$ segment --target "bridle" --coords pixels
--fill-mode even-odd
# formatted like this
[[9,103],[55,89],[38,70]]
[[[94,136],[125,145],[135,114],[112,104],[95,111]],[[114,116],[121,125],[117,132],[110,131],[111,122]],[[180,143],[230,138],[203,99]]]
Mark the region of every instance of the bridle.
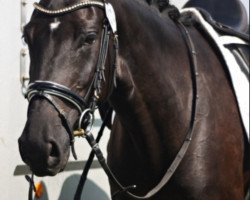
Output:
[[[112,32],[114,44],[114,60],[112,68],[113,70],[113,80],[115,80],[115,70],[117,65],[118,49],[118,39],[115,13],[111,4],[101,0],[86,0],[71,6],[57,10],[49,10],[36,3],[34,5],[35,9],[40,12],[47,15],[54,16],[66,14],[85,7],[96,6],[103,9],[105,13],[105,18],[103,26],[103,31],[98,59],[95,74],[87,93],[83,98],[68,88],[60,84],[54,82],[38,80],[28,85],[27,91],[25,96],[30,101],[35,97],[42,97],[48,100],[54,107],[57,111],[70,137],[73,156],[77,158],[74,149],[74,136],[82,136],[87,140],[92,149],[91,155],[87,163],[90,163],[94,156],[95,155],[111,182],[115,184],[118,189],[112,196],[114,198],[122,194],[124,194],[135,199],[148,199],[156,195],[169,181],[181,162],[186,153],[192,139],[194,126],[196,118],[196,110],[198,96],[197,93],[197,83],[196,79],[199,75],[197,65],[197,59],[195,49],[191,38],[188,31],[180,21],[176,21],[187,47],[190,60],[191,71],[192,77],[193,95],[192,110],[189,128],[183,143],[171,165],[159,183],[144,196],[136,196],[128,191],[136,187],[134,185],[126,187],[122,186],[120,182],[116,178],[107,164],[98,144],[99,138],[95,139],[90,130],[94,120],[94,112],[97,107],[97,103],[101,92],[101,83],[104,79],[104,66],[109,46],[110,32]],[[58,97],[72,104],[79,112],[79,116],[78,130],[72,131],[69,126],[64,112],[54,99],[54,97]],[[74,200],[80,200],[82,191],[90,165],[90,164],[83,170],[83,181],[80,180]],[[99,132],[101,136],[106,123],[104,122]],[[31,192],[33,185],[32,179],[29,179],[30,183]],[[83,121],[87,120],[87,127],[83,127]],[[30,198],[32,198],[32,193],[30,193]]]
[[[38,80],[28,85],[25,96],[30,103],[34,97],[43,97],[52,104],[62,120],[63,124],[69,135],[72,152],[75,159],[77,158],[74,148],[74,136],[82,136],[86,130],[86,128],[90,130],[92,126],[94,118],[94,111],[96,110],[97,102],[101,94],[101,87],[102,83],[105,79],[105,73],[104,75],[105,65],[106,59],[109,47],[110,36],[112,31],[114,51],[114,58],[112,70],[111,86],[114,79],[115,81],[115,74],[117,62],[118,46],[118,38],[116,28],[113,21],[115,20],[111,5],[100,1],[85,1],[69,7],[63,9],[52,11],[43,8],[39,4],[35,3],[34,6],[38,11],[43,13],[47,15],[54,16],[60,15],[72,12],[76,10],[90,6],[97,6],[101,8],[105,9],[106,17],[103,23],[103,28],[99,53],[96,68],[95,73],[87,92],[84,97],[82,97],[75,93],[67,87],[63,85],[54,82]],[[66,115],[64,111],[56,101],[53,97],[58,97],[74,106],[79,112],[78,129],[74,131],[70,128]],[[83,123],[82,122],[88,120],[88,127],[82,127]]]

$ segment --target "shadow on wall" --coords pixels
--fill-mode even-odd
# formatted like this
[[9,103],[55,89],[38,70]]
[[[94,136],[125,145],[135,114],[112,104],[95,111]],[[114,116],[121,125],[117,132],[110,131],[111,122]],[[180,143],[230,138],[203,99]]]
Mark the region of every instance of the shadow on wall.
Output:
[[[110,200],[110,199],[105,191],[103,190],[91,180],[87,179],[83,192],[81,199],[82,200]],[[76,174],[68,177],[64,182],[58,200],[73,200],[74,198],[75,192],[77,188],[78,183],[80,179],[80,175]],[[42,180],[42,183],[44,187],[44,191],[43,195],[39,199],[35,197],[34,196],[34,200],[49,200],[48,193],[46,186],[46,185]]]
[[[91,180],[87,179],[83,192],[81,200],[110,200],[106,192],[103,190]],[[74,196],[78,183],[80,179],[80,175],[77,174],[69,176],[66,180],[65,180],[61,190],[60,196],[59,196],[58,200],[70,200],[74,198]]]

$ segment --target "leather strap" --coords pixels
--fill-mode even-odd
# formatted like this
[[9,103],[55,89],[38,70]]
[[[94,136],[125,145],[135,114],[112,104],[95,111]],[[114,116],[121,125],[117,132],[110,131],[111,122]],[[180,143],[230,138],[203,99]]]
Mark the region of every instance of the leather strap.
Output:
[[33,192],[36,193],[36,188],[34,182],[34,175],[32,172],[31,176],[25,175],[26,180],[29,182],[29,187],[28,196],[28,200],[33,200]]
[[134,199],[149,199],[158,193],[169,181],[180,164],[186,153],[190,144],[192,139],[194,126],[196,118],[196,111],[198,95],[197,94],[197,85],[196,76],[198,76],[197,65],[197,60],[194,45],[188,31],[185,27],[181,22],[177,22],[178,26],[179,27],[183,37],[188,50],[188,52],[190,59],[191,72],[192,76],[193,96],[192,107],[191,118],[188,133],[187,131],[186,137],[181,147],[174,160],[170,166],[160,182],[144,196],[138,196],[127,191],[136,187],[135,186],[124,187],[116,178],[107,164],[102,152],[99,147],[98,142],[94,138],[93,134],[90,132],[86,132],[85,137],[91,147],[99,162],[111,182],[113,182],[119,190],[112,195],[113,198],[123,194]]
[[[91,151],[91,152],[87,161],[84,167],[84,169],[80,178],[75,195],[74,196],[74,200],[81,200],[81,197],[83,189],[84,188],[87,177],[89,171],[95,155],[94,151]],[[110,109],[106,112],[105,117],[102,124],[97,136],[96,140],[97,144],[100,140],[103,134],[104,130],[107,125],[109,118],[112,112],[112,108],[108,108]]]
[[77,160],[77,156],[75,151],[74,142],[75,141],[74,138],[73,132],[70,127],[67,119],[66,114],[62,108],[60,106],[54,99],[51,95],[46,93],[42,91],[41,91],[39,92],[31,97],[32,98],[28,100],[31,101],[34,97],[38,97],[36,96],[42,97],[48,101],[55,109],[58,113],[64,127],[68,134],[70,139],[70,143],[73,157]]

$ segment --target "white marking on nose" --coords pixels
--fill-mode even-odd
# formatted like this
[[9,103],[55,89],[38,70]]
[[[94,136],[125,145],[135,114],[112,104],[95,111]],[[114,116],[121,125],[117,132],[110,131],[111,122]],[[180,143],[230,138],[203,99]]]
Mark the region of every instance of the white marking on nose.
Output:
[[56,18],[54,22],[50,23],[50,30],[52,31],[56,30],[59,26],[61,22],[57,20],[59,19]]

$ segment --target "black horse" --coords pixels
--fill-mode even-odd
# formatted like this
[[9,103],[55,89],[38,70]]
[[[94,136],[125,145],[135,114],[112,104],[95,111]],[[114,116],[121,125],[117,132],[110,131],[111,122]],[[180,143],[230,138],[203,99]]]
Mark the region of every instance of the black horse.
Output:
[[[199,27],[189,22],[186,28],[178,19],[178,14],[162,17],[159,11],[138,0],[107,0],[114,8],[117,19],[117,33],[113,17],[103,11],[103,1],[86,1],[80,5],[78,0],[41,0],[24,31],[24,37],[29,46],[31,62],[30,73],[30,85],[28,89],[27,97],[30,101],[27,122],[19,142],[20,151],[23,161],[27,163],[35,174],[39,176],[54,175],[63,170],[67,162],[73,140],[72,131],[79,122],[81,128],[85,123],[79,116],[79,112],[90,111],[106,102],[112,106],[116,113],[108,146],[108,165],[123,185],[138,185],[131,193],[142,196],[159,183],[166,171],[173,162],[185,143],[189,144],[184,157],[168,183],[150,199],[155,200],[199,200],[243,200],[250,178],[250,168],[246,158],[249,154],[249,147],[246,140],[235,98],[223,61],[218,51]],[[121,193],[113,199],[134,199]],[[116,185],[110,181],[112,195],[117,191]],[[63,8],[77,4],[68,9]]]

